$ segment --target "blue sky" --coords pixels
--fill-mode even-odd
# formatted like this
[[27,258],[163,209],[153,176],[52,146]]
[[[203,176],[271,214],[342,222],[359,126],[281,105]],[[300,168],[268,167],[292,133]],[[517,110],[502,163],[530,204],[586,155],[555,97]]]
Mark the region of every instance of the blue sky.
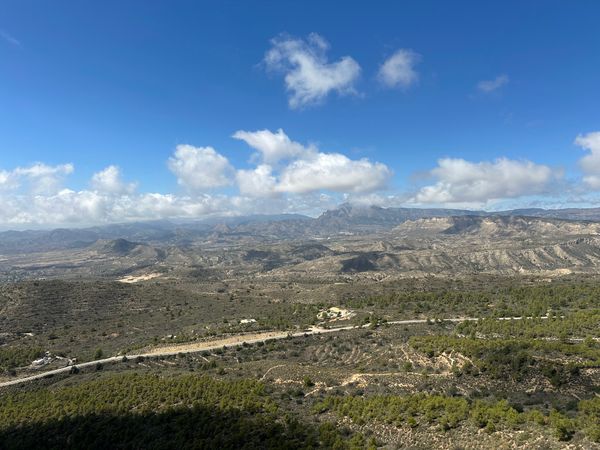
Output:
[[[0,208],[0,224],[6,227],[84,224],[169,217],[201,217],[213,214],[244,214],[254,212],[317,212],[345,200],[393,206],[454,206],[495,209],[507,206],[595,206],[600,183],[600,95],[600,34],[597,30],[600,5],[597,1],[405,2],[343,2],[57,1],[4,0],[0,5]],[[247,139],[231,137],[239,130]]]

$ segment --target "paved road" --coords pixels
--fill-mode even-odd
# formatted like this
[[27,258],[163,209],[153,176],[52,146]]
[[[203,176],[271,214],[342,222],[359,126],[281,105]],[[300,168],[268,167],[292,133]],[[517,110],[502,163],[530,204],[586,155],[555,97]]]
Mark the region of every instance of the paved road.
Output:
[[[203,342],[196,342],[157,348],[145,353],[127,355],[128,360],[139,358],[159,357],[213,350],[225,347],[232,347],[239,346],[245,343],[250,344],[272,340],[278,340],[292,337],[302,337],[310,335],[331,333],[348,330],[364,328],[368,328],[370,324],[359,326],[349,326],[330,328],[313,327],[307,330],[299,332],[269,332],[240,335]],[[0,388],[15,385],[58,374],[70,373],[72,366],[42,372],[38,374],[14,379],[0,383]],[[77,368],[81,369],[95,367],[98,363],[102,364],[115,363],[123,361],[123,356],[117,356],[76,364]],[[427,323],[429,319],[411,319],[386,322],[390,325],[399,325],[422,324]],[[477,318],[448,318],[441,321],[457,323],[480,320]],[[521,320],[523,317],[504,317],[497,320]],[[548,317],[540,317],[544,319]]]

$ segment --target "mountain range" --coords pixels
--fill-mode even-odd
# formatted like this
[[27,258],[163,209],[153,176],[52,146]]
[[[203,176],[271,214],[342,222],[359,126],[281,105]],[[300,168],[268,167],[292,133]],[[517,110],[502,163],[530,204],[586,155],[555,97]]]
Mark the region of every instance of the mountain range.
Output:
[[522,209],[494,212],[469,210],[428,208],[384,208],[376,206],[357,206],[343,203],[338,208],[326,211],[316,218],[295,214],[283,215],[261,215],[237,217],[211,218],[206,220],[181,222],[167,220],[116,224],[86,228],[61,228],[50,230],[0,231],[0,255],[83,248],[87,247],[100,240],[123,239],[136,242],[182,245],[201,239],[217,239],[221,237],[240,238],[251,236],[266,239],[297,239],[313,237],[324,237],[341,233],[364,234],[388,230],[403,223],[420,219],[469,216],[476,217],[518,216],[577,221],[600,221],[600,208],[578,209]]

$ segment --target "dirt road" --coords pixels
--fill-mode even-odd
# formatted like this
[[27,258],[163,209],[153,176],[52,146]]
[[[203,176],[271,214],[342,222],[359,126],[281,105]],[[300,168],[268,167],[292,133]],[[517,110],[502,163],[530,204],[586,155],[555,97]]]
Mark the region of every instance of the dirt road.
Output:
[[[318,334],[325,334],[354,329],[368,328],[370,324],[359,326],[350,326],[330,328],[313,327],[304,331],[296,332],[284,332],[274,331],[239,335],[207,341],[159,347],[154,348],[144,353],[126,355],[128,360],[139,358],[168,356],[214,350],[225,347],[232,347],[239,346],[245,343],[250,344],[288,338],[295,338]],[[0,382],[0,388],[19,384],[59,374],[70,373],[71,365],[33,375]],[[94,367],[98,364],[123,362],[124,356],[117,356],[107,358],[76,364],[79,369]],[[410,319],[386,322],[390,325],[406,325],[427,323],[429,319]],[[457,323],[480,320],[477,318],[448,318],[441,321]],[[496,320],[521,320],[521,317],[503,317]]]

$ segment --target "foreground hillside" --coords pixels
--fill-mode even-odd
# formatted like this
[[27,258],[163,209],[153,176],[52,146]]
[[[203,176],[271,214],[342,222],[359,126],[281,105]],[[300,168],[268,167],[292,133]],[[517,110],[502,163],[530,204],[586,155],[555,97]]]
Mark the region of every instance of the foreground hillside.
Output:
[[[3,321],[0,351],[0,383],[70,365],[67,372],[17,385],[0,387],[0,448],[448,448],[492,448],[583,449],[600,448],[600,342],[600,282],[596,279],[565,277],[552,281],[536,278],[477,277],[453,281],[441,279],[346,283],[340,286],[324,283],[282,285],[257,280],[250,286],[208,282],[180,283],[151,280],[131,284],[93,281],[31,281],[3,284],[0,300]],[[252,337],[267,330],[284,334],[255,341]],[[83,366],[82,362],[115,355],[120,357]],[[302,332],[315,326],[323,332]],[[146,357],[127,357],[146,352]]]

